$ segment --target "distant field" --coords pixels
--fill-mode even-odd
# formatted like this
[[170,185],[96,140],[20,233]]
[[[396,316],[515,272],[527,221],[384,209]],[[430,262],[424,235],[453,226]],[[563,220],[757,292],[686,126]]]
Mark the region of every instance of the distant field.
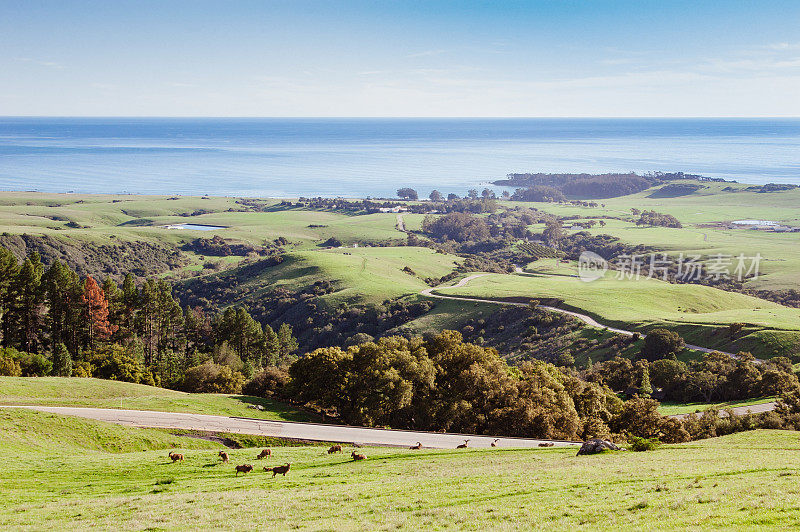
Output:
[[[643,244],[676,254],[683,252],[707,256],[719,253],[750,256],[760,253],[764,258],[759,268],[763,274],[759,279],[747,283],[749,287],[767,289],[800,288],[800,233],[777,233],[744,229],[730,229],[714,226],[719,223],[745,219],[770,220],[800,228],[800,189],[770,193],[745,192],[746,185],[726,183],[699,183],[706,188],[689,195],[669,198],[653,197],[654,189],[627,196],[596,201],[605,207],[590,208],[544,203],[526,203],[533,207],[562,216],[597,217],[620,217],[624,220],[605,219],[606,227],[596,226],[588,232],[595,234],[609,234],[631,244]],[[630,208],[650,210],[673,215],[684,225],[682,229],[636,226]],[[726,187],[731,187],[738,192],[722,191]],[[519,202],[506,202],[511,207]]]
[[[377,448],[360,449],[369,460],[353,463],[344,455],[329,455],[318,447],[279,448],[272,458],[255,462],[253,449],[229,450],[232,463],[223,466],[212,443],[179,438],[185,462],[172,465],[166,455],[178,438],[150,430],[119,427],[34,412],[0,412],[3,444],[0,448],[0,486],[5,502],[0,507],[0,529],[181,529],[198,527],[246,530],[312,529],[317,530],[410,529],[596,529],[599,525],[617,530],[791,528],[800,520],[798,473],[800,466],[800,433],[784,431],[758,431],[638,453],[629,452],[576,458],[574,449],[429,451]],[[260,466],[275,465],[291,461],[289,475],[272,479]],[[253,463],[257,471],[235,477],[232,464]]]
[[[235,238],[257,244],[283,236],[302,248],[309,248],[334,236],[345,243],[360,241],[405,240],[405,234],[396,230],[397,215],[393,213],[353,216],[335,212],[322,212],[295,208],[270,212],[227,212],[242,209],[235,198],[215,197],[204,199],[198,197],[182,196],[172,199],[168,196],[151,196],[51,194],[4,192],[0,194],[0,232],[42,234],[108,243],[114,240],[140,240],[173,243],[217,235],[229,238]],[[225,228],[213,231],[167,229],[161,226],[181,223],[221,226]],[[421,216],[409,215],[407,222],[411,227],[421,224]],[[75,229],[66,226],[69,221],[88,227]],[[179,216],[186,213],[192,214],[200,211],[209,212],[192,216]],[[267,200],[275,203],[279,200]]]
[[[592,282],[584,282],[573,274],[568,274],[562,269],[558,275],[542,274],[509,275],[503,274],[492,274],[477,278],[460,288],[439,288],[437,292],[448,295],[483,298],[555,298],[563,300],[567,308],[578,309],[606,324],[644,330],[655,325],[677,328],[689,341],[699,336],[704,341],[690,342],[709,347],[740,347],[763,355],[761,344],[770,339],[767,335],[773,335],[785,343],[784,347],[770,342],[777,350],[784,349],[790,354],[800,340],[800,309],[789,308],[767,301],[736,293],[724,291],[701,285],[675,284],[644,278],[638,280],[616,279],[611,271],[605,277]],[[734,342],[721,331],[698,330],[697,326],[714,329],[736,322],[747,323],[745,330],[753,338],[741,337]],[[708,340],[715,341],[720,345],[708,345]]]
[[[83,378],[43,377],[36,378],[24,377],[0,377],[0,405],[86,406],[91,407],[180,412],[229,416],[237,416],[286,421],[310,421],[315,419],[307,413],[267,399],[249,396],[216,394],[191,394],[148,386],[107,380]],[[247,405],[262,405],[265,410],[251,409]]]

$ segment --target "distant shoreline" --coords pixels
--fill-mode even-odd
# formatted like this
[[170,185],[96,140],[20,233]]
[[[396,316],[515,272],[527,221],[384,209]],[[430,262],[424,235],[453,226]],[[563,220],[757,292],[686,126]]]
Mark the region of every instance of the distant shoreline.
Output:
[[0,117],[0,189],[52,192],[166,194],[285,198],[302,196],[389,197],[401,186],[409,186],[426,198],[432,190],[464,196],[470,188],[486,187],[510,174],[528,172],[565,173],[647,173],[672,170],[759,185],[770,183],[800,183],[797,156],[800,151],[800,119],[524,119],[457,119],[245,118],[100,118]]

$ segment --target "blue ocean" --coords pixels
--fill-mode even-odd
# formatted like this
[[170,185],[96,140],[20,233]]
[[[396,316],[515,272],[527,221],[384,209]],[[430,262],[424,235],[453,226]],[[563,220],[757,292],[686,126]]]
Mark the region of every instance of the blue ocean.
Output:
[[0,118],[0,190],[30,190],[51,192],[222,195],[262,197],[328,196],[391,197],[399,186],[411,186],[425,196],[433,189],[461,194],[513,172],[615,172],[680,171],[753,183],[800,183],[800,119],[233,119],[125,118],[16,118]]

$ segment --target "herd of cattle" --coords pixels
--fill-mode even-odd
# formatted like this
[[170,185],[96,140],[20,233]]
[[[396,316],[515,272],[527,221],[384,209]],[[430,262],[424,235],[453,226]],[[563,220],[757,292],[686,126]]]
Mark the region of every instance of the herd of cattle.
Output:
[[[264,472],[273,472],[273,478],[279,474],[285,476],[292,464],[288,462],[283,465],[272,467],[264,467]],[[240,473],[246,474],[254,470],[253,464],[243,464],[235,466],[236,477]],[[184,459],[184,454],[171,452],[168,455],[172,462],[182,462]],[[328,454],[342,453],[343,449],[341,444],[335,444],[327,450]],[[272,449],[263,449],[256,457],[256,459],[261,459],[272,456]],[[353,461],[365,460],[367,458],[365,454],[359,453],[353,450],[351,456]],[[223,463],[229,463],[229,456],[226,451],[221,450],[218,454]],[[466,439],[463,444],[460,444],[455,448],[460,449],[468,448],[470,440]],[[416,445],[409,447],[413,450],[419,450],[423,448],[421,442],[417,442]],[[491,443],[491,447],[497,447],[500,439],[496,439]],[[552,442],[548,444],[540,444],[540,446],[551,446]],[[357,444],[354,444],[355,447],[361,447]]]

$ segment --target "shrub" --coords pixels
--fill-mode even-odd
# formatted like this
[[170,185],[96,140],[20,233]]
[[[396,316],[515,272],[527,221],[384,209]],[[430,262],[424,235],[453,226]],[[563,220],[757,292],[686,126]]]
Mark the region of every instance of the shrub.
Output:
[[633,451],[640,452],[654,450],[659,446],[661,442],[655,438],[645,438],[639,437],[632,435],[628,435],[628,448]]
[[271,366],[264,369],[253,377],[243,388],[243,393],[250,395],[268,398],[284,396],[284,390],[290,379],[288,371],[284,368],[280,368],[275,366]]
[[200,393],[241,393],[244,382],[244,377],[241,373],[226,366],[219,365],[209,361],[203,364],[188,369],[186,372],[183,385],[185,391]]
[[90,362],[86,361],[78,361],[73,364],[72,373],[73,377],[85,378],[89,378],[93,376],[94,371],[94,367]]
[[18,361],[21,368],[22,376],[27,377],[38,377],[50,375],[52,368],[52,362],[42,355],[35,353],[18,352]]
[[26,377],[43,376],[49,375],[52,368],[52,364],[47,358],[40,354],[23,352],[12,348],[2,348],[0,351],[0,359],[7,359],[11,361],[0,362],[0,364],[4,369],[0,369],[0,374],[4,374],[3,371],[7,371],[9,376],[22,376]]
[[116,345],[110,345],[91,352],[87,355],[86,359],[93,368],[92,375],[97,378],[145,384],[151,384],[153,380],[149,372],[137,358],[123,347]]
[[22,374],[21,368],[19,363],[12,357],[10,355],[0,354],[0,376],[21,376]]

